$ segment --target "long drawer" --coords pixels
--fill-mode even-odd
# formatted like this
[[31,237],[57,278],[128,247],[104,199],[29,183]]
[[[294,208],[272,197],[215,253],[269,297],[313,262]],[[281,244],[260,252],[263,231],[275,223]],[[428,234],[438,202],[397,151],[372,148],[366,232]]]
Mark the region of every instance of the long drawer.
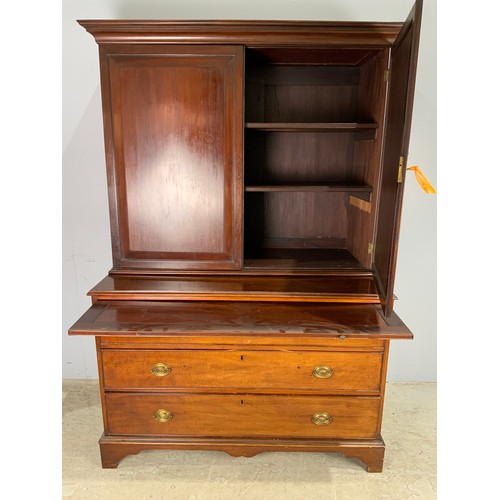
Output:
[[380,399],[376,397],[273,396],[267,395],[150,394],[108,393],[105,395],[107,412],[107,435],[118,435],[236,437],[292,437],[325,438],[376,438]]
[[102,350],[104,388],[108,390],[127,389],[181,390],[193,388],[205,390],[212,388],[281,389],[329,391],[361,391],[376,392],[380,389],[382,361],[382,353],[344,352],[214,350],[110,350]]

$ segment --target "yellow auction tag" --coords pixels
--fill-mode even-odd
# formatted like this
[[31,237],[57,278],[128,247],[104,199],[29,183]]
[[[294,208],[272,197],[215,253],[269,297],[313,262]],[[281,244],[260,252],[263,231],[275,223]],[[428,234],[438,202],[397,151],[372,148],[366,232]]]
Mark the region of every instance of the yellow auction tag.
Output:
[[417,166],[412,166],[407,168],[407,170],[411,170],[414,171],[416,179],[424,191],[429,194],[436,194],[436,191],[422,172]]

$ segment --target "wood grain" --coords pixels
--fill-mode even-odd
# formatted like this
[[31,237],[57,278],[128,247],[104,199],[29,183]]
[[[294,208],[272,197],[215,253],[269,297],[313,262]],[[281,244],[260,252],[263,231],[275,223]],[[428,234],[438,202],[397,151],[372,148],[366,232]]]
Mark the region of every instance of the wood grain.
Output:
[[[301,301],[311,300],[318,301],[355,301],[368,303],[379,302],[375,284],[370,276],[338,276],[334,277],[310,276],[220,276],[216,277],[204,276],[148,277],[109,277],[105,278],[90,291],[89,295],[98,300],[213,300],[223,296],[228,300],[290,300],[294,298]],[[319,249],[307,249],[310,258],[325,258],[322,252],[329,256],[331,251]],[[289,256],[298,259],[297,251],[289,250]],[[273,252],[270,248],[265,255],[272,260]]]
[[[108,417],[108,435],[145,435],[235,437],[252,437],[267,436],[271,437],[346,438],[376,438],[377,433],[379,397],[339,397],[255,395],[251,394],[231,395],[187,394],[143,394],[110,392],[105,395]],[[334,420],[328,425],[315,425],[310,419],[317,412],[328,412]],[[158,422],[152,417],[158,409],[166,409],[174,415],[169,422]]]
[[[148,351],[112,350],[108,349],[102,352],[104,388],[108,390],[126,390],[137,389],[155,391],[176,391],[205,392],[216,389],[237,392],[243,387],[250,391],[261,390],[298,393],[305,391],[337,393],[377,392],[380,388],[380,380],[382,357],[381,353],[323,352],[252,351],[246,350],[213,350],[209,351],[189,350],[162,350]],[[328,365],[333,371],[333,375],[325,379],[316,378],[312,372],[319,365]],[[158,363],[163,363],[171,369],[170,374],[163,376],[155,376],[150,369]]]
[[107,303],[96,302],[70,329],[68,333],[84,335],[163,336],[196,335],[273,336],[277,338],[286,335],[297,338],[316,336],[326,338],[344,337],[377,339],[412,338],[411,333],[396,315],[392,315],[390,321],[385,319],[379,306],[368,304],[339,304],[304,302],[223,302],[180,302],[112,301]]
[[135,46],[131,49],[107,46],[102,71],[109,73],[109,85],[103,88],[106,135],[113,138],[105,143],[113,151],[108,156],[109,186],[117,202],[110,204],[113,236],[121,242],[113,247],[115,268],[147,268],[236,269],[241,267],[242,155],[242,47],[155,47]]
[[318,351],[331,352],[360,352],[364,353],[371,352],[380,353],[384,351],[385,340],[374,338],[358,336],[325,336],[310,334],[299,339],[295,336],[286,334],[274,335],[262,335],[248,334],[236,335],[229,333],[221,333],[217,336],[198,334],[149,336],[105,335],[98,337],[100,348],[105,349],[115,349],[150,350],[177,349],[196,350],[200,352],[204,350],[222,350],[227,349],[263,351],[276,350],[294,352]]
[[386,47],[392,45],[403,23],[391,22],[379,22],[375,23],[359,22],[305,21],[263,21],[213,20],[209,21],[130,20],[90,20],[77,21],[92,35],[98,44],[175,44],[179,43],[198,44],[242,44],[252,47],[286,46],[291,47],[345,47],[351,50],[357,45],[363,47]]
[[99,442],[101,454],[102,468],[116,468],[123,457],[132,454],[137,454],[143,450],[194,450],[221,451],[235,457],[251,457],[263,452],[310,452],[339,453],[347,457],[356,459],[365,464],[367,472],[382,472],[385,452],[385,444],[381,438],[373,439],[326,439],[265,439],[253,438],[244,440],[240,439],[199,437],[195,438],[170,436],[154,437],[135,437],[123,438],[103,435]]
[[[354,207],[351,203],[347,208],[347,232],[346,247],[367,269],[372,267],[373,254],[368,253],[368,246],[375,241],[375,218],[377,214],[379,177],[383,133],[385,129],[385,122],[384,117],[386,101],[387,82],[384,81],[384,72],[388,66],[389,50],[379,52],[360,67],[360,75],[357,99],[357,110],[359,118],[380,124],[376,136],[370,140],[354,140],[353,148],[351,178],[355,182],[373,187],[373,191],[368,205],[359,201]],[[364,207],[361,212],[357,209]]]
[[272,183],[297,182],[316,182],[320,183],[337,182],[348,182],[352,180],[348,173],[351,159],[347,156],[347,146],[350,134],[342,133],[316,132],[304,132],[300,131],[290,132],[275,131],[270,133],[255,130],[246,132],[245,167],[245,185]]
[[391,71],[389,84],[388,103],[384,141],[377,222],[375,251],[373,267],[378,281],[386,315],[391,315],[393,306],[393,293],[403,193],[403,183],[397,183],[400,156],[404,158],[402,177],[404,182],[409,144],[415,84],[420,29],[422,13],[422,0],[417,0],[391,53]]

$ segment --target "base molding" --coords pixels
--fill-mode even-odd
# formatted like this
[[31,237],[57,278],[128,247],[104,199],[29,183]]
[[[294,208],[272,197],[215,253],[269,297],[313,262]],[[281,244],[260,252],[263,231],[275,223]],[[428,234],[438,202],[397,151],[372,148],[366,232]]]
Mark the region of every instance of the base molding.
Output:
[[121,460],[126,456],[136,454],[144,450],[188,450],[221,451],[235,457],[252,457],[263,452],[315,452],[338,453],[350,458],[355,458],[365,464],[368,472],[382,472],[385,452],[385,445],[383,439],[363,440],[333,440],[329,441],[301,440],[242,439],[202,438],[162,438],[109,436],[103,435],[99,441],[102,466],[104,468],[116,468]]

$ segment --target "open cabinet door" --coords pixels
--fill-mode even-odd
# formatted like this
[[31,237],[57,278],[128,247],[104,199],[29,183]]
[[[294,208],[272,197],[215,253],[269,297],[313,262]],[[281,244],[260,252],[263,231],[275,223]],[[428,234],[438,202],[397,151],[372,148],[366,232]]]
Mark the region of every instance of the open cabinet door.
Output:
[[376,234],[373,269],[378,285],[384,312],[386,316],[390,315],[393,305],[393,292],[403,188],[410,134],[420,30],[422,11],[422,0],[417,0],[391,49],[390,62],[390,73],[386,114],[386,124],[383,149],[378,211],[376,226]]

